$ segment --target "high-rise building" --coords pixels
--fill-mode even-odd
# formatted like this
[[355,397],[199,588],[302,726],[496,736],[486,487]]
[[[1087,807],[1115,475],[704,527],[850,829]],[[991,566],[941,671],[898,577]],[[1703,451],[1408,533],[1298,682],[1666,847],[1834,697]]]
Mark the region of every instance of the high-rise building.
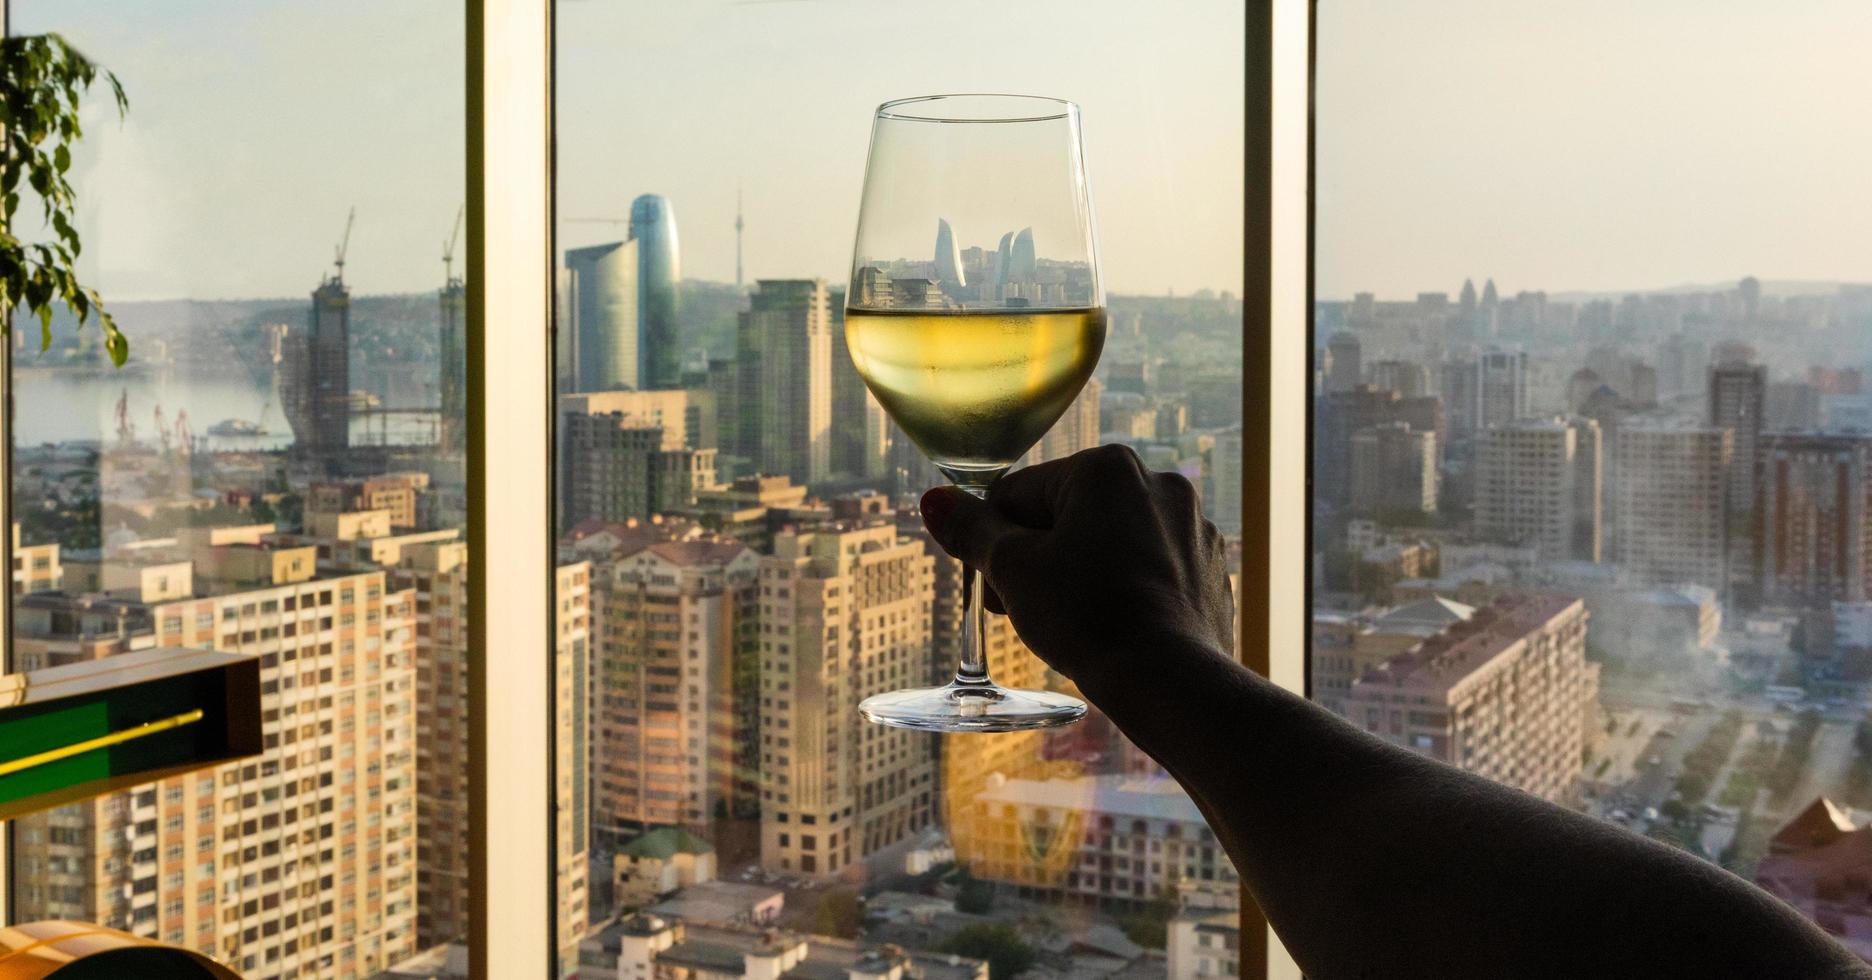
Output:
[[1806,381],[1770,382],[1766,390],[1764,405],[1764,429],[1775,431],[1809,431],[1821,428],[1823,419],[1820,390]]
[[569,367],[573,391],[593,392],[642,387],[639,369],[640,349],[640,244],[635,239],[567,250],[565,256],[567,279],[564,307],[569,321],[564,332],[572,345]]
[[1361,353],[1361,344],[1356,335],[1344,330],[1333,335],[1328,342],[1327,349],[1331,359],[1325,387],[1328,392],[1350,391],[1363,381]]
[[715,486],[716,449],[689,447],[690,419],[684,391],[561,396],[559,433],[563,520],[566,526],[593,519],[620,522],[684,510],[695,503],[697,493]]
[[1342,715],[1346,713],[1346,699],[1353,683],[1368,670],[1474,616],[1475,608],[1439,595],[1430,595],[1388,610],[1374,617],[1348,614],[1316,608],[1311,616],[1312,698],[1324,707]]
[[1392,422],[1360,430],[1353,434],[1351,442],[1351,505],[1354,513],[1365,515],[1402,512],[1433,513],[1437,510],[1438,484],[1436,436],[1433,432],[1414,431],[1407,423]]
[[886,476],[890,425],[881,406],[865,385],[853,364],[844,339],[844,290],[831,290],[828,301],[832,350],[829,359],[831,374],[831,441],[829,464],[831,474],[848,478],[880,479]]
[[637,247],[637,325],[639,332],[637,387],[656,390],[681,387],[680,282],[680,253],[676,222],[670,201],[660,195],[644,194],[633,200],[630,215],[630,234]]
[[438,384],[440,431],[440,449],[445,454],[465,453],[467,437],[466,427],[467,409],[466,296],[465,285],[463,279],[450,275],[439,295],[440,316],[438,339]]
[[1476,363],[1475,406],[1472,413],[1473,424],[1478,431],[1506,424],[1528,416],[1528,364],[1525,352],[1493,350],[1479,353]]
[[1733,432],[1728,429],[1669,421],[1634,420],[1622,426],[1618,434],[1612,508],[1615,513],[1614,557],[1635,579],[1648,584],[1697,584],[1720,590],[1727,583],[1727,480],[1731,471]]
[[1588,740],[1597,716],[1599,666],[1585,659],[1588,614],[1581,599],[1567,596],[1506,596],[1358,677],[1347,694],[1345,714],[1351,721],[1386,740],[1549,800],[1566,803],[1574,798]]
[[1217,432],[1209,455],[1207,485],[1204,489],[1204,515],[1225,534],[1240,534],[1242,525],[1242,433],[1239,426]]
[[281,348],[280,392],[282,407],[294,434],[294,452],[317,461],[323,469],[331,469],[348,446],[351,403],[349,328],[350,292],[339,274],[326,278],[312,294],[312,304],[305,332],[286,331]]
[[558,962],[578,962],[579,944],[588,929],[591,792],[591,658],[592,654],[591,563],[583,561],[557,565],[554,584],[554,755],[555,883]]
[[759,625],[757,617],[759,558],[753,550],[733,539],[650,542],[634,552],[619,554],[597,566],[595,613],[597,626],[594,811],[594,830],[613,845],[654,826],[679,826],[706,833],[720,816],[752,816],[758,811]]
[[415,702],[416,742],[418,940],[422,949],[464,939],[469,933],[470,867],[463,827],[468,826],[471,793],[468,783],[469,732],[463,708],[468,698],[468,544],[463,540],[420,543],[401,549],[391,580],[400,588],[414,592],[417,642]]
[[1708,396],[1711,425],[1734,430],[1733,453],[1728,491],[1730,511],[1745,522],[1752,509],[1755,497],[1756,446],[1765,422],[1767,379],[1765,366],[1726,360],[1711,369]]
[[[269,746],[262,755],[23,818],[15,831],[41,851],[17,868],[15,916],[23,921],[58,917],[93,922],[199,950],[254,978],[318,975],[369,976],[416,951],[416,787],[413,592],[387,590],[384,571],[369,571],[260,587],[209,597],[131,606],[150,631],[139,642],[258,655]],[[56,879],[77,871],[82,888],[63,887]],[[87,643],[88,654],[119,652]],[[119,637],[112,646],[132,645],[138,638]],[[261,547],[224,544],[223,551]]]
[[796,482],[811,484],[825,480],[830,473],[832,384],[829,297],[824,280],[759,280],[749,310],[740,314],[737,346],[736,455],[749,460],[758,472],[791,476]]
[[1599,425],[1590,419],[1526,419],[1490,428],[1480,433],[1474,495],[1477,534],[1504,543],[1535,546],[1547,560],[1601,560],[1602,503],[1602,451]]
[[1758,488],[1759,519],[1755,524],[1755,581],[1761,601],[1803,607],[1823,607],[1835,602],[1862,602],[1872,599],[1872,452],[1872,438],[1859,435],[1774,434],[1762,436],[1758,445],[1760,481]]
[[1372,384],[1380,390],[1395,391],[1401,398],[1416,398],[1429,394],[1429,373],[1423,364],[1408,360],[1388,359],[1373,363],[1371,370]]
[[1052,426],[1028,455],[1029,462],[1037,463],[1065,458],[1083,450],[1097,446],[1100,439],[1100,404],[1103,388],[1097,378],[1090,378],[1059,420]]
[[1442,363],[1439,373],[1439,395],[1447,413],[1448,438],[1466,447],[1471,445],[1476,434],[1477,378],[1476,361],[1472,358],[1459,358]]
[[890,522],[845,524],[777,535],[773,556],[761,559],[761,865],[770,870],[813,877],[832,876],[932,825],[937,799],[932,740],[924,735],[862,722],[856,705],[870,694],[929,683],[931,560],[918,543],[901,536]]
[[1312,450],[1314,459],[1314,483],[1321,498],[1339,507],[1350,507],[1352,491],[1352,440],[1355,433],[1370,428],[1395,423],[1407,424],[1412,431],[1435,435],[1433,450],[1439,467],[1446,428],[1441,399],[1434,396],[1402,399],[1393,391],[1381,390],[1370,384],[1363,384],[1349,390],[1331,393],[1320,399],[1316,413],[1316,427]]

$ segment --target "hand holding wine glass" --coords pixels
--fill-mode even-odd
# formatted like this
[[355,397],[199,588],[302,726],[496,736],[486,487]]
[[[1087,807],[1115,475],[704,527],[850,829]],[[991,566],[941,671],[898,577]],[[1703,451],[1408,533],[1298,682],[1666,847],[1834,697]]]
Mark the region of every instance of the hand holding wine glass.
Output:
[[[961,489],[979,498],[1058,420],[1090,377],[1104,344],[1106,323],[1076,105],[1058,100],[1023,96],[959,95],[902,100],[880,106],[874,124],[846,313],[846,341],[855,367],[881,405],[927,456]],[[984,657],[981,578],[969,571],[961,659],[954,681],[941,687],[876,695],[859,705],[866,718],[886,725],[944,731],[1006,731],[1066,724],[1083,716],[1085,704],[1059,692],[1002,689],[989,678]]]

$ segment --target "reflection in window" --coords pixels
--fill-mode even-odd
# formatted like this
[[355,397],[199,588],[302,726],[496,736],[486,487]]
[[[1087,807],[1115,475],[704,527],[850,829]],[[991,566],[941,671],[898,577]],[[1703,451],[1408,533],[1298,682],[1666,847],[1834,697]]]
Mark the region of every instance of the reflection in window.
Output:
[[[961,571],[924,533],[914,500],[941,479],[867,392],[844,347],[846,295],[869,120],[879,101],[936,90],[1012,89],[1073,98],[1085,108],[1111,320],[1100,372],[1031,455],[1052,460],[1108,440],[1129,443],[1153,466],[1187,474],[1225,530],[1240,530],[1242,13],[1226,2],[1125,16],[1052,0],[1015,9],[968,1],[939,12],[872,10],[860,21],[813,4],[629,10],[569,2],[558,7],[558,545],[563,564],[590,564],[589,770],[589,870],[581,963],[634,976],[786,950],[822,970],[886,970],[895,961],[953,980],[982,975],[982,924],[1005,925],[1043,973],[1074,971],[1090,948],[1109,969],[1233,976],[1235,959],[1196,955],[1197,935],[1235,944],[1237,880],[1186,794],[1100,717],[1058,732],[940,737],[864,724],[855,706],[874,692],[926,685],[953,669],[961,624]],[[883,261],[870,288],[910,292],[916,282],[1061,301],[1083,286],[1018,229],[966,241],[957,226],[935,225],[905,259]],[[1009,687],[1063,686],[997,616],[987,639],[991,673]],[[1081,57],[1139,34],[1119,69]],[[800,54],[837,49],[837,65]],[[879,40],[916,35],[914,47]]]
[[247,977],[368,977],[462,939],[466,926],[465,542],[463,535],[462,265],[467,249],[450,231],[463,202],[462,13],[343,4],[206,4],[184,11],[64,0],[11,4],[15,32],[57,31],[123,79],[132,106],[124,122],[97,111],[72,161],[87,271],[132,343],[129,363],[114,370],[98,348],[96,330],[55,319],[51,349],[39,353],[17,329],[11,383],[19,406],[12,455],[15,669],[30,670],[144,651],[220,650],[259,659],[264,752],[251,758],[31,815],[15,823],[12,920],[72,919],[129,931],[211,954]]
[[[1870,833],[1872,725],[1864,720],[1871,665],[1868,395],[1862,381],[1872,335],[1872,295],[1841,251],[1872,212],[1843,188],[1872,160],[1872,147],[1791,106],[1831,106],[1866,82],[1862,58],[1844,43],[1784,48],[1774,38],[1815,27],[1801,15],[1763,20],[1664,5],[1561,16],[1539,4],[1446,2],[1411,8],[1338,0],[1320,5],[1314,370],[1312,696],[1382,738],[1685,849],[1765,886],[1870,959],[1859,925],[1872,919],[1849,844]],[[1778,121],[1715,157],[1695,149],[1714,120],[1734,120],[1739,106],[1771,107]],[[1590,35],[1596,69],[1552,85]],[[1872,28],[1864,11],[1834,10],[1826,34]],[[1765,86],[1714,68],[1746,58]],[[1663,53],[1646,41],[1663,31],[1694,56]]]

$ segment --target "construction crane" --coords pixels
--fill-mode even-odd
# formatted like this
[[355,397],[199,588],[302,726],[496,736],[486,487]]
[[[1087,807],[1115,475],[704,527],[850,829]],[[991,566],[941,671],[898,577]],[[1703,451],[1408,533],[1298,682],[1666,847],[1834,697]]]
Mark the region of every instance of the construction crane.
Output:
[[332,282],[342,284],[343,271],[348,250],[348,243],[355,216],[355,205],[349,210],[343,235],[335,250],[335,271]]
[[631,223],[631,219],[627,218],[584,217],[582,218],[572,218],[566,219],[567,223],[594,223],[615,225],[620,224],[627,225]]
[[162,452],[167,454],[171,448],[171,440],[172,434],[161,405],[159,401],[154,408],[154,424]]
[[130,445],[134,438],[134,426],[129,417],[127,388],[124,388],[115,407],[115,418],[117,431],[121,445],[126,446]]
[[452,262],[460,231],[465,208],[465,203],[458,211],[450,238],[445,243],[442,257],[445,267],[445,286],[453,285],[456,280],[452,273]]
[[178,452],[185,455],[192,454],[194,438],[188,417],[186,408],[179,410],[173,424],[174,439]]

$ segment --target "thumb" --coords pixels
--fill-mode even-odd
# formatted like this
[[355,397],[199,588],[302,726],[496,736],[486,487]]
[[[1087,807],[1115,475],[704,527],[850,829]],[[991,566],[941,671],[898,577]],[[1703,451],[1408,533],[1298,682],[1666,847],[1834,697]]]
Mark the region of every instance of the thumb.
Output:
[[937,543],[950,555],[968,565],[993,575],[988,562],[997,544],[1007,536],[1025,533],[1026,529],[1008,520],[987,502],[954,487],[938,487],[930,490],[921,498],[920,507],[925,523]]

